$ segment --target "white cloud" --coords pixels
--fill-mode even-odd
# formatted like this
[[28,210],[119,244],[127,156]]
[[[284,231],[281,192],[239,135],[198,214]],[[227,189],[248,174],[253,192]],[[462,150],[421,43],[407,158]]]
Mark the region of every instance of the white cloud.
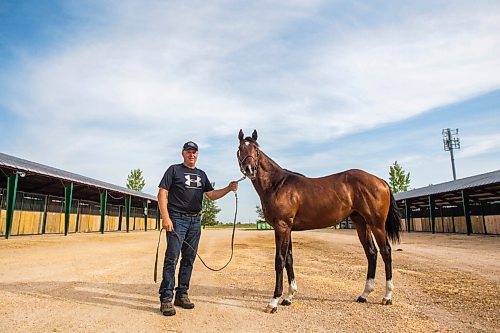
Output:
[[332,111],[327,123],[336,123],[340,131],[347,128],[348,132],[360,127],[368,128],[378,124],[404,119],[441,105],[457,102],[491,90],[497,89],[500,85],[500,76],[491,73],[500,74],[500,37],[497,33],[500,28],[500,10],[491,10],[486,7],[482,10],[472,11],[470,6],[451,12],[433,12],[411,18],[396,25],[390,23],[378,28],[347,33],[344,41],[330,41],[317,54],[313,62],[311,77],[315,78],[321,85],[310,86],[309,96],[339,99],[344,106]]
[[[371,24],[356,20],[347,22],[334,9],[330,18],[321,13],[332,3],[316,1],[234,3],[230,2],[152,2],[149,6],[126,1],[106,3],[106,10],[79,12],[89,19],[84,28],[51,52],[40,57],[28,55],[12,72],[8,82],[10,98],[0,102],[8,110],[21,115],[24,123],[12,147],[27,158],[122,185],[130,169],[138,167],[144,170],[149,192],[153,194],[165,167],[180,160],[179,147],[187,139],[198,141],[207,153],[200,161],[218,185],[240,175],[235,162],[236,134],[240,127],[249,132],[256,127],[262,135],[261,143],[272,153],[293,149],[294,145],[321,143],[387,123],[403,120],[442,105],[458,102],[500,87],[500,9],[497,4],[477,1],[434,6],[434,2],[422,4],[415,14],[398,2],[389,6],[396,14],[400,5],[408,15]],[[324,156],[306,153],[307,158],[280,155],[285,167],[297,167],[303,172],[321,173],[313,164],[322,162]],[[459,154],[463,157],[498,149],[494,142],[478,139],[469,141],[475,148]],[[336,159],[340,150],[328,160],[334,169],[349,164],[356,168],[360,160],[345,154],[343,164]],[[419,153],[402,158],[410,165],[417,162]],[[385,170],[386,165],[371,166],[374,172]],[[301,24],[308,24],[310,29],[303,32]],[[365,6],[354,6],[359,10],[366,10]],[[224,148],[218,150],[214,141]]]
[[456,152],[457,157],[462,158],[469,158],[481,155],[487,153],[494,153],[498,152],[500,155],[500,133],[495,133],[491,134],[488,134],[472,136],[468,136],[465,140],[462,140],[462,144],[461,149]]

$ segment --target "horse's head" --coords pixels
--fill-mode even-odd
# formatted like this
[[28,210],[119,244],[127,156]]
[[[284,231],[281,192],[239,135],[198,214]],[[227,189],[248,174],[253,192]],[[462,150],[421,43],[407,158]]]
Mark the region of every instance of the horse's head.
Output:
[[258,163],[259,151],[259,146],[257,142],[257,131],[253,130],[252,137],[244,137],[244,132],[240,129],[238,137],[240,142],[239,147],[237,152],[237,156],[241,171],[246,176],[252,180],[254,180],[256,177]]

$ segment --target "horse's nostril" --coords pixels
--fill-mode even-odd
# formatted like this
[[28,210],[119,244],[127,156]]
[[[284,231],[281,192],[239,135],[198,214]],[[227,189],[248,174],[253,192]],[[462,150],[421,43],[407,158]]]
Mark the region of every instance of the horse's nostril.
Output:
[[247,173],[247,174],[252,175],[253,171],[252,172],[252,167],[251,165],[247,165],[245,169]]

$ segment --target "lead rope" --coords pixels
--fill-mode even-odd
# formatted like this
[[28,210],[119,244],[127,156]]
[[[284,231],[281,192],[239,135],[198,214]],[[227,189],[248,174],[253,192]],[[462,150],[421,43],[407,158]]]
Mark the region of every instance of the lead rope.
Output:
[[[236,222],[238,207],[238,198],[237,193],[238,192],[234,191],[235,199],[235,212],[234,216],[231,243],[231,254],[230,258],[226,264],[220,268],[216,269],[210,267],[206,264],[202,258],[197,252],[189,243],[184,240],[183,241],[188,247],[195,251],[197,256],[205,267],[210,270],[215,272],[220,271],[227,267],[231,261],[233,257],[234,251],[234,239]],[[163,228],[160,230],[157,247],[156,254],[154,272],[154,281],[156,284],[157,280],[158,256],[159,250],[159,245],[160,245]],[[180,241],[180,236],[173,229],[172,231],[175,235]],[[243,180],[247,177],[245,176],[236,181],[239,182]]]

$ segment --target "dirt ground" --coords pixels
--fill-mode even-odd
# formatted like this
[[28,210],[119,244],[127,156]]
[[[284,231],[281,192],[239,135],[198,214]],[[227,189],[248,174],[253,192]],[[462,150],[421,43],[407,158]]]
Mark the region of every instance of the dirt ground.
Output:
[[[385,282],[382,258],[378,260],[376,288],[365,304],[353,302],[363,289],[366,275],[366,260],[354,230],[324,230],[293,233],[295,270],[299,291],[290,307],[279,306],[277,314],[268,314],[263,311],[272,296],[274,285],[274,239],[272,231],[236,230],[235,255],[231,264],[222,272],[210,272],[197,259],[191,281],[190,298],[197,306],[192,310],[177,309],[177,316],[165,317],[159,312],[158,285],[153,283],[153,267],[158,233],[154,231],[127,233],[56,235],[15,237],[0,240],[0,332],[285,332],[500,332],[500,237],[453,235],[403,234],[402,243],[393,246],[394,285],[393,306],[383,306],[379,304],[384,294]],[[209,265],[220,268],[229,257],[231,230],[204,230],[199,252]],[[163,238],[161,252],[166,247]]]

